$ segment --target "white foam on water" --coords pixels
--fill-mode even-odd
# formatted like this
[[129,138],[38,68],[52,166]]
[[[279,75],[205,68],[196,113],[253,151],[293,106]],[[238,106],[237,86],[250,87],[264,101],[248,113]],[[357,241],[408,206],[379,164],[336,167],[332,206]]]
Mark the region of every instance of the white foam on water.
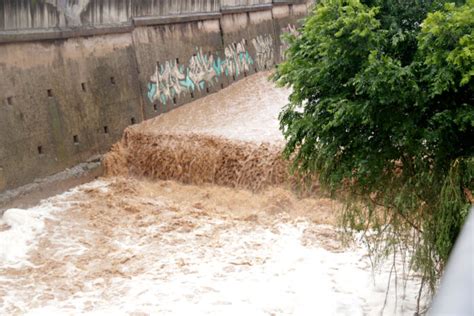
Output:
[[43,231],[44,225],[44,219],[51,209],[51,206],[46,203],[42,205],[29,210],[17,209],[10,209],[5,211],[0,221],[0,226],[4,225],[7,229],[0,232],[0,265],[17,265],[23,263],[29,250],[34,243],[35,238]]
[[[260,227],[241,222],[231,223],[217,219],[206,219],[192,232],[170,231],[160,243],[159,252],[156,244],[147,246],[140,238],[116,241],[122,252],[129,256],[146,253],[142,263],[146,269],[141,274],[130,277],[115,277],[105,288],[102,280],[98,279],[84,284],[84,290],[62,301],[54,301],[45,306],[28,311],[28,315],[56,315],[82,313],[89,315],[121,315],[137,313],[167,315],[412,315],[416,308],[416,297],[419,281],[411,278],[404,289],[399,288],[397,303],[393,287],[389,292],[387,304],[383,309],[391,262],[383,265],[380,273],[374,275],[365,249],[360,245],[342,252],[332,252],[315,245],[303,245],[301,239],[305,229],[320,227],[304,220],[286,223],[276,223],[271,227]],[[215,233],[217,227],[219,238],[212,242],[200,236],[209,236]],[[158,223],[150,232],[160,230]]]
[[54,219],[53,213],[62,210],[67,209],[70,203],[69,198],[82,189],[87,189],[100,188],[106,191],[106,182],[102,181],[94,181],[84,185],[79,186],[52,198],[41,201],[39,205],[28,209],[9,209],[5,211],[0,219],[0,233],[0,267],[4,267],[11,266],[18,267],[29,264],[27,257],[28,252],[36,245],[36,241],[43,232],[45,224],[45,218]]

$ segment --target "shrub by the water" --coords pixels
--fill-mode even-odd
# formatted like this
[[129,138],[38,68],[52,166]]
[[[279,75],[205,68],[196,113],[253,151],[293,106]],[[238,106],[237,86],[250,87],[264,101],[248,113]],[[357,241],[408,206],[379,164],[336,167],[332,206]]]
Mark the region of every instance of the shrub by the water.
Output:
[[285,156],[292,159],[293,170],[303,175],[317,174],[322,186],[334,193],[339,192],[347,201],[344,213],[345,224],[353,228],[375,230],[383,240],[384,248],[379,248],[381,239],[371,239],[376,254],[385,254],[399,247],[413,250],[412,267],[421,273],[424,283],[434,290],[468,212],[474,185],[474,0],[450,3],[446,1],[321,0],[304,22],[299,35],[289,35],[286,39],[289,43],[286,61],[279,65],[273,79],[279,84],[293,86],[290,103],[280,114],[281,128],[287,140]]

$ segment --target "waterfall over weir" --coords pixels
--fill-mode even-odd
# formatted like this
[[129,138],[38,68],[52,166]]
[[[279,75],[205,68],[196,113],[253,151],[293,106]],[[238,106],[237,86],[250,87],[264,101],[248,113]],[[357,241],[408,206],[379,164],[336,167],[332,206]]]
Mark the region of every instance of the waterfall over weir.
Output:
[[[220,93],[209,96],[162,116],[126,130],[122,139],[104,159],[105,171],[107,175],[144,176],[152,179],[173,180],[188,184],[198,184],[208,183],[254,190],[258,190],[268,186],[284,184],[288,177],[288,166],[281,156],[282,144],[278,129],[277,117],[279,108],[286,101],[288,94],[285,90],[275,94],[265,92],[275,90],[267,80],[268,73],[254,75],[251,79],[238,82],[226,89],[225,97]],[[269,135],[267,131],[273,131],[275,135]],[[245,121],[250,125],[245,127]]]
[[[127,129],[122,138],[103,159],[106,176],[49,199],[28,210],[9,209],[0,220],[0,315],[55,315],[59,314],[128,315],[381,315],[413,315],[416,308],[416,296],[420,281],[416,276],[402,274],[407,265],[401,258],[383,263],[374,271],[361,238],[345,244],[339,239],[336,227],[339,203],[317,193],[317,186],[304,196],[291,190],[295,181],[288,173],[287,162],[281,158],[283,140],[278,128],[278,113],[287,101],[289,90],[276,88],[267,79],[268,73],[260,73],[246,78],[219,92]],[[398,272],[398,287],[386,288],[395,265]]]

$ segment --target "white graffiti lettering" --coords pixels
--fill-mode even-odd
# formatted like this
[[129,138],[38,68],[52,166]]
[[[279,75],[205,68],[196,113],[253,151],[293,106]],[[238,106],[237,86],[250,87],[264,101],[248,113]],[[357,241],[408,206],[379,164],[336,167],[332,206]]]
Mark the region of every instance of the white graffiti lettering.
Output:
[[258,37],[252,40],[252,42],[256,51],[256,61],[257,65],[260,70],[265,69],[271,67],[274,61],[273,43],[273,39],[271,35],[264,35],[266,36],[259,35]]

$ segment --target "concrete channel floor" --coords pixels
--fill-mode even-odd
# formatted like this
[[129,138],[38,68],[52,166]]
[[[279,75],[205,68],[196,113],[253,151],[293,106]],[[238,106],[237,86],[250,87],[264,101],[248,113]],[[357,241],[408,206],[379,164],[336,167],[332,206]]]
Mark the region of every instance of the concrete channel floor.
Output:
[[[387,283],[393,267],[390,260],[373,270],[362,239],[358,235],[353,242],[341,243],[336,227],[339,206],[337,202],[319,195],[302,197],[281,186],[270,186],[257,192],[241,188],[233,188],[211,184],[183,184],[175,181],[150,179],[120,175],[99,179],[44,201],[28,210],[14,209],[6,211],[0,222],[0,315],[61,315],[78,314],[101,315],[395,315],[413,315],[416,307],[416,297],[420,280],[413,275],[405,276],[401,273],[405,266],[401,257],[396,260],[398,288],[392,284],[387,293]],[[217,93],[198,100],[133,128],[148,135],[173,134],[193,134],[255,143],[266,142],[282,147],[283,140],[278,129],[278,113],[288,98],[289,90],[276,88],[267,79],[268,73],[261,73],[249,77]]]

